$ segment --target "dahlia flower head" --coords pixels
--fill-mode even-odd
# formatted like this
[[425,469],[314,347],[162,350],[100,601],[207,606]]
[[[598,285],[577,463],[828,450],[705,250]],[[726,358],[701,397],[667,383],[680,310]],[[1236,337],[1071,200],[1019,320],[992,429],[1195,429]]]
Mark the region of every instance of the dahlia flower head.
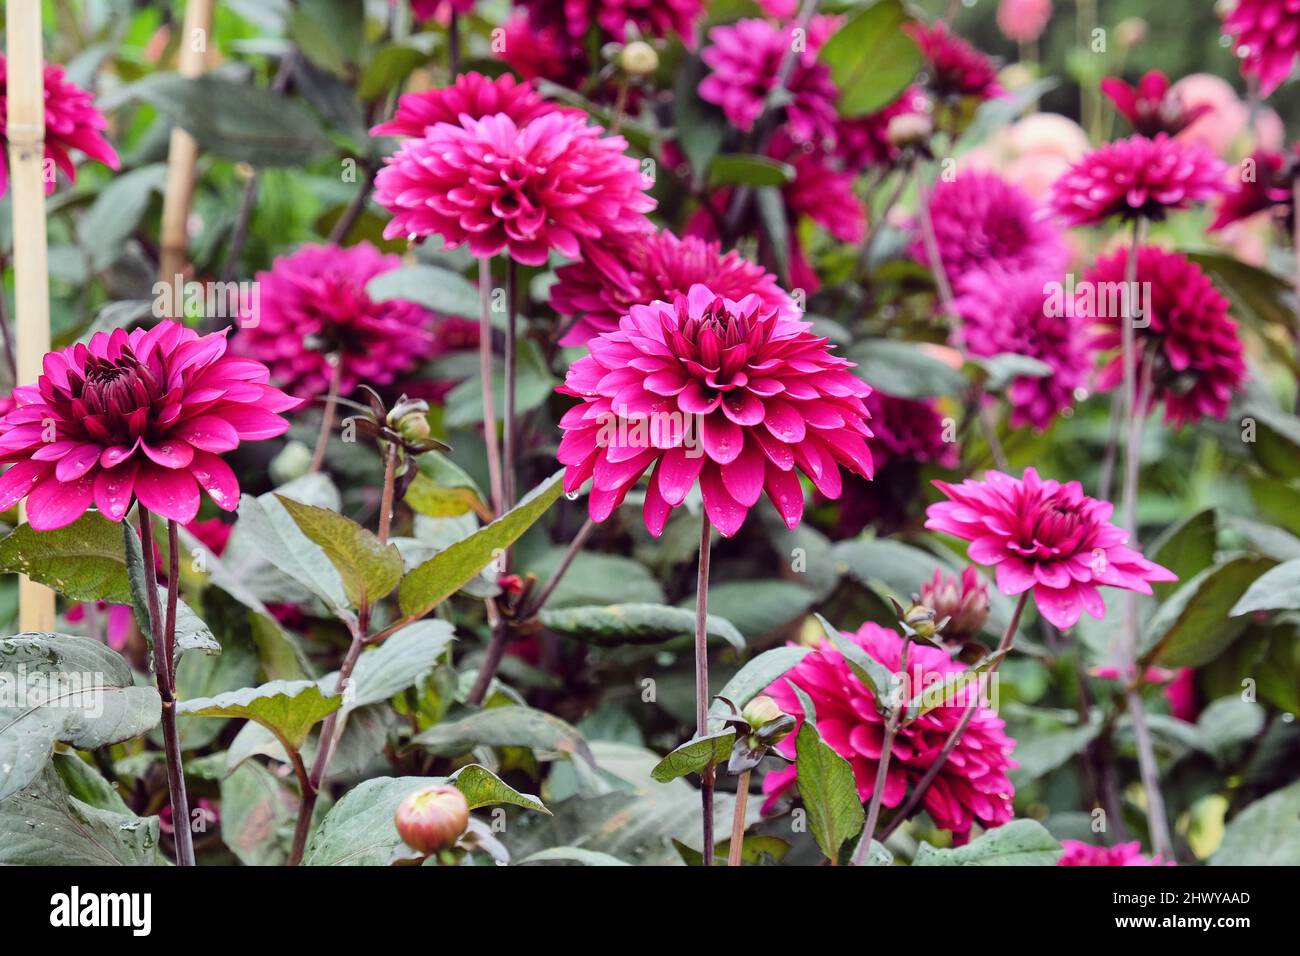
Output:
[[1288,77],[1300,52],[1300,5],[1291,0],[1236,0],[1224,17],[1224,30],[1234,37],[1235,49],[1241,60],[1242,75],[1258,77],[1261,96],[1267,97]]
[[1052,15],[1052,0],[1000,0],[996,13],[996,20],[999,30],[1010,40],[1021,43],[1033,42],[1041,36]]
[[864,401],[869,413],[873,435],[867,442],[877,469],[899,462],[918,464],[935,464],[945,468],[955,467],[958,462],[958,445],[945,439],[945,420],[934,401],[897,397],[874,388]]
[[[587,78],[587,53],[581,41],[570,36],[562,25],[552,24],[540,26],[533,22],[526,10],[515,8],[501,26],[501,42],[495,56],[517,74],[528,80],[546,79],[574,89],[581,87]],[[599,95],[605,92],[606,86],[602,85],[593,93]]]
[[234,352],[255,359],[269,367],[273,383],[297,397],[310,400],[329,391],[338,360],[339,394],[350,395],[360,383],[383,387],[418,366],[433,350],[435,314],[418,304],[403,300],[373,301],[366,291],[366,284],[376,276],[402,266],[399,254],[385,254],[367,241],[352,246],[308,245],[275,260],[270,270],[257,273],[260,290],[257,311],[241,318],[240,328],[232,343]]
[[520,83],[509,73],[494,79],[475,72],[458,74],[451,86],[402,94],[393,118],[370,129],[371,136],[422,137],[428,128],[440,123],[459,124],[461,116],[479,119],[496,114],[504,114],[520,126],[539,116],[560,109],[542,98],[530,83]]
[[246,441],[269,439],[284,433],[290,424],[277,413],[297,408],[300,403],[269,384],[269,369],[255,360],[227,355],[226,330],[203,336],[168,319],[148,330],[98,332],[89,341],[47,354],[38,383],[14,389],[16,407],[0,420],[0,462],[14,463],[0,479],[0,511],[27,497],[27,517],[34,530],[58,529],[78,519],[92,504],[108,519],[121,522],[135,500],[152,512],[184,524],[194,520],[200,504],[200,487],[222,510],[235,511],[241,494],[235,474],[219,456]]
[[[791,49],[795,24],[781,26],[764,19],[749,18],[710,29],[708,36],[711,43],[701,52],[701,59],[712,71],[701,81],[698,91],[700,98],[721,107],[729,122],[743,132],[750,132],[765,109],[767,98],[776,85],[783,61]],[[838,115],[836,105],[837,92],[828,67],[818,62],[813,42],[809,44],[797,57],[785,85],[789,97],[785,107],[785,128],[792,138],[800,143],[833,138]]]
[[[1229,303],[1199,266],[1180,254],[1145,245],[1138,250],[1136,277],[1139,288],[1150,289],[1149,315],[1143,315],[1144,325],[1134,324],[1139,409],[1163,402],[1166,423],[1179,427],[1206,418],[1225,418],[1233,395],[1243,387],[1247,374],[1237,323],[1228,315]],[[1124,372],[1121,345],[1124,309],[1099,302],[1100,296],[1086,296],[1087,289],[1119,288],[1100,284],[1126,282],[1128,250],[1124,249],[1100,258],[1084,277],[1088,283],[1076,298],[1075,315],[1094,321],[1093,347],[1108,357],[1097,377],[1098,389],[1109,390],[1122,386]],[[1144,356],[1153,353],[1150,395],[1142,391]]]
[[1134,841],[1109,847],[1098,846],[1071,839],[1065,839],[1060,842],[1064,852],[1057,862],[1057,866],[1174,866],[1173,862],[1163,862],[1160,857],[1147,857],[1142,854],[1140,842]]
[[1067,223],[1074,226],[1099,225],[1114,215],[1127,219],[1141,216],[1150,220],[1162,220],[1170,210],[1189,208],[1193,204],[1210,200],[1226,190],[1227,165],[1201,145],[1171,138],[1164,132],[1152,138],[1139,135],[1115,141],[1092,151],[1075,164],[1054,184],[1050,200],[1053,210]]
[[616,329],[588,341],[589,354],[572,365],[559,392],[583,399],[562,417],[558,460],[565,465],[564,488],[574,494],[590,479],[589,514],[594,521],[605,521],[652,465],[643,511],[646,527],[655,537],[698,480],[707,517],[726,536],[734,535],[765,492],[790,529],[803,517],[804,495],[798,473],[802,471],[825,497],[838,498],[842,487],[839,466],[870,478],[873,464],[865,440],[871,435],[863,399],[871,389],[849,371],[853,364],[831,353],[826,339],[811,334],[808,323],[782,316],[754,293],[735,301],[698,283],[672,301],[633,306]]
[[916,41],[925,60],[928,77],[927,85],[938,98],[968,96],[983,100],[997,98],[1006,94],[998,81],[995,61],[952,32],[943,21],[937,21],[931,25],[915,22],[904,25],[904,31]]
[[550,111],[520,125],[503,112],[476,119],[464,114],[458,123],[439,123],[427,128],[423,137],[406,139],[396,154],[386,159],[375,180],[375,200],[394,214],[384,231],[385,238],[442,236],[450,249],[466,245],[474,256],[484,258],[505,251],[521,265],[544,265],[551,250],[571,259],[581,258],[584,248],[651,228],[644,215],[657,205],[645,192],[653,184],[634,158],[625,154],[627,143],[621,136],[603,136],[600,128],[587,125],[583,114],[572,111]]
[[532,23],[539,28],[555,27],[563,30],[575,40],[584,40],[593,25],[599,28],[607,39],[622,43],[627,41],[630,27],[638,34],[656,38],[664,38],[672,34],[680,35],[689,49],[694,49],[698,23],[704,12],[704,0],[518,0],[519,5],[527,8]]
[[[873,796],[886,722],[877,709],[874,693],[857,676],[837,649],[826,641],[764,691],[787,713],[796,717],[797,724],[814,715],[820,737],[852,766],[859,798],[865,802]],[[1014,789],[1007,772],[1019,765],[1011,758],[1015,742],[1006,735],[1004,722],[982,700],[967,728],[920,803],[938,827],[951,831],[961,843],[975,824],[989,829],[1012,820]],[[882,805],[896,808],[935,762],[947,739],[966,711],[970,700],[954,698],[899,727],[885,781]],[[912,697],[967,668],[939,648],[914,641],[908,652],[908,672]],[[856,632],[843,635],[892,672],[898,672],[903,641],[901,635],[868,621]],[[795,781],[796,767],[792,765],[767,774],[762,783],[766,813]],[[793,759],[797,730],[776,746],[779,751]],[[816,712],[807,716],[794,686],[805,692]]]
[[1063,483],[1043,478],[1031,467],[1019,478],[988,470],[983,481],[968,479],[956,485],[940,481],[933,483],[950,499],[932,504],[927,510],[926,528],[971,542],[966,555],[976,563],[995,566],[995,581],[1003,595],[1021,595],[1030,590],[1041,615],[1060,629],[1073,627],[1083,610],[1100,620],[1106,609],[1098,587],[1105,585],[1151,595],[1151,582],[1176,581],[1176,575],[1127,546],[1128,533],[1110,522],[1114,506],[1085,495],[1078,481]]
[[1160,71],[1152,70],[1143,75],[1135,87],[1131,87],[1119,78],[1106,76],[1100,83],[1101,90],[1113,103],[1120,114],[1126,118],[1135,133],[1149,137],[1164,133],[1174,137],[1212,109],[1210,105],[1204,103],[1188,106],[1177,91],[1172,89],[1167,76]]
[[559,344],[570,346],[584,345],[592,336],[617,330],[620,318],[634,305],[657,301],[672,301],[698,283],[704,283],[718,295],[738,300],[752,293],[784,319],[797,319],[800,313],[791,297],[778,286],[775,276],[733,250],[722,254],[720,243],[691,236],[681,239],[668,230],[637,234],[607,253],[621,264],[619,269],[603,268],[587,260],[560,267],[550,291],[551,306],[560,314],[577,318]]
[[[1042,272],[1062,273],[1068,256],[1060,230],[1047,213],[1031,196],[996,173],[974,169],[962,171],[950,180],[940,179],[931,191],[929,205],[930,217],[943,268],[955,287],[972,274],[1017,275]],[[914,224],[910,254],[921,263],[929,262],[919,224]]]
[[[44,91],[45,125],[44,154],[75,183],[76,169],[69,151],[76,150],[116,171],[121,167],[118,154],[102,133],[108,126],[107,119],[93,106],[93,94],[66,79],[64,67],[48,63],[44,69]],[[0,137],[4,133],[7,123],[7,60],[0,54]],[[0,156],[0,196],[8,191],[7,148]],[[52,176],[45,184],[47,194],[54,191],[56,184]]]
[[1093,358],[1091,339],[1085,325],[1066,314],[1068,305],[1061,295],[1060,309],[1053,309],[1049,283],[1059,282],[1060,273],[1035,272],[1031,273],[970,273],[957,284],[954,306],[962,321],[962,334],[965,351],[974,356],[989,357],[1004,353],[1016,353],[1038,360],[1051,368],[1050,375],[1016,375],[1005,389],[1012,427],[1046,428],[1074,403],[1077,391],[1085,387]]
[[[1222,195],[1216,208],[1216,217],[1208,230],[1214,232],[1263,212],[1277,210],[1288,231],[1293,223],[1294,204],[1292,183],[1296,174],[1296,155],[1289,157],[1278,151],[1257,149],[1243,162],[1237,188]],[[1251,175],[1245,175],[1248,168]]]

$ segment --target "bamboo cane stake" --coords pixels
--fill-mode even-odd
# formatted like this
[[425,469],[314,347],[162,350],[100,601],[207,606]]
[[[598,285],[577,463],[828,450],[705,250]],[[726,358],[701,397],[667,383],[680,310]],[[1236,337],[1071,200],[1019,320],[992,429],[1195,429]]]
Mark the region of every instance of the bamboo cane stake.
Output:
[[[34,384],[41,373],[43,357],[50,347],[45,190],[44,140],[45,136],[41,9],[40,0],[22,0],[6,4],[7,64],[7,131],[14,245],[17,384]],[[20,626],[23,631],[53,631],[56,607],[53,592],[22,575],[19,586]]]
[[[198,156],[198,145],[189,133],[178,127],[171,131],[161,224],[159,276],[162,282],[172,282],[175,276],[183,273],[187,265],[187,224],[195,182],[195,169]],[[179,75],[194,79],[203,73],[212,24],[213,0],[187,0],[178,67]],[[182,305],[173,302],[173,311],[179,313]]]

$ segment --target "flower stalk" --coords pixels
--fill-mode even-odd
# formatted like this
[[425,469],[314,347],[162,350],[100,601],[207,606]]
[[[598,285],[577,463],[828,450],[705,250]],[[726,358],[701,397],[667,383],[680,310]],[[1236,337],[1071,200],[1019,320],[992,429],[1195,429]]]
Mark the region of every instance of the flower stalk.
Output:
[[741,773],[738,781],[733,821],[728,854],[728,866],[740,866],[742,856],[748,795],[752,770],[747,769]]
[[[695,633],[696,737],[704,737],[708,732],[709,686],[707,644],[708,589],[709,581],[711,541],[711,523],[706,515],[702,514],[698,569]],[[711,762],[701,773],[701,796],[703,843],[703,864],[707,867],[713,866],[714,852],[714,791],[716,769]]]
[[856,866],[865,865],[874,837],[888,777],[888,771],[892,758],[893,745],[904,714],[910,701],[908,668],[908,654],[912,639],[906,637],[901,648],[898,676],[899,682],[899,692],[891,704],[892,709],[885,727],[874,786],[861,837],[851,862]]

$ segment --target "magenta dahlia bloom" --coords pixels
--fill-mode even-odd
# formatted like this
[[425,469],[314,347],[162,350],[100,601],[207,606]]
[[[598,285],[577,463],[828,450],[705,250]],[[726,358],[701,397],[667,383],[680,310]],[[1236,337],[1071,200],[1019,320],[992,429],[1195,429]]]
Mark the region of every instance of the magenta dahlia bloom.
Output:
[[1086,326],[1067,314],[1065,301],[1055,310],[1048,287],[1060,274],[1039,272],[1020,274],[969,274],[959,283],[954,305],[962,319],[963,347],[973,356],[991,357],[1003,353],[1022,354],[1041,361],[1053,370],[1045,376],[1024,375],[1015,377],[1005,391],[1011,409],[1010,422],[1013,427],[1045,428],[1075,401],[1076,393],[1085,386],[1093,355]]
[[[1224,419],[1232,397],[1245,383],[1246,369],[1237,324],[1228,314],[1229,303],[1197,265],[1182,255],[1147,245],[1138,251],[1136,279],[1142,289],[1150,289],[1148,324],[1134,328],[1139,389],[1138,407],[1144,409],[1163,401],[1167,422],[1178,427],[1207,417]],[[1123,310],[1098,301],[1101,296],[1085,294],[1092,289],[1119,287],[1100,284],[1125,282],[1129,250],[1125,249],[1099,259],[1085,277],[1089,284],[1079,293],[1074,313],[1096,323],[1095,348],[1109,356],[1096,382],[1102,391],[1121,386],[1124,372],[1121,350]],[[1143,356],[1155,352],[1151,373],[1151,395],[1141,394]]]
[[401,300],[373,301],[366,292],[366,283],[375,276],[402,266],[400,255],[383,253],[367,241],[353,246],[309,245],[276,259],[271,270],[257,273],[260,290],[258,311],[243,318],[233,344],[235,352],[255,359],[270,367],[273,383],[302,399],[311,399],[328,392],[334,371],[330,356],[339,358],[339,394],[348,395],[361,383],[383,387],[414,368],[432,351],[434,314],[416,303]]
[[1300,52],[1300,5],[1293,0],[1236,0],[1224,18],[1224,29],[1235,38],[1235,49],[1241,59],[1242,75],[1259,77],[1261,96],[1268,96],[1288,77]]
[[[730,122],[743,132],[749,132],[763,112],[769,95],[776,85],[781,65],[793,42],[794,25],[779,26],[767,20],[750,18],[709,30],[710,45],[702,51],[701,58],[712,71],[699,85],[700,99],[719,105]],[[789,96],[785,106],[786,130],[794,140],[804,142],[834,137],[837,119],[836,90],[828,67],[818,62],[810,44],[798,57],[785,85]]]
[[1010,40],[1021,43],[1031,42],[1039,38],[1049,22],[1052,12],[1052,0],[1000,0],[996,13],[996,21],[1000,31]]
[[[806,716],[791,683],[804,691],[814,704],[817,729],[824,741],[852,765],[860,800],[867,802],[873,795],[886,721],[877,710],[873,692],[858,679],[841,654],[827,641],[764,691],[801,725]],[[1007,773],[1018,765],[1011,757],[1015,742],[1006,735],[1004,722],[981,701],[969,725],[920,803],[938,827],[951,831],[960,842],[976,823],[988,829],[1012,820],[1014,789]],[[881,804],[896,808],[930,768],[969,705],[968,698],[945,701],[914,721],[902,724],[895,739]],[[914,642],[908,652],[909,685],[917,693],[967,669],[939,648]],[[843,634],[894,673],[899,667],[903,638],[893,631],[867,621],[856,633]],[[769,796],[765,812],[796,779],[794,765],[766,774],[761,790]],[[794,732],[777,746],[782,753],[794,757]]]
[[66,527],[93,505],[110,520],[121,522],[136,498],[146,509],[184,524],[193,520],[199,508],[201,487],[219,507],[230,512],[239,506],[240,488],[233,472],[218,455],[236,448],[240,442],[272,438],[288,430],[289,422],[276,413],[296,408],[301,403],[268,384],[268,368],[252,359],[227,356],[226,330],[204,336],[167,319],[149,330],[98,332],[88,342],[46,354],[39,382],[13,390],[17,406],[0,420],[0,462],[15,463],[0,479],[0,510],[6,510],[26,496],[28,521],[36,531]]
[[1289,234],[1294,212],[1292,181],[1295,175],[1294,156],[1290,162],[1284,154],[1272,150],[1258,149],[1249,157],[1253,167],[1251,177],[1241,176],[1237,188],[1223,193],[1216,209],[1216,218],[1209,228],[1211,232],[1218,231],[1233,223],[1241,221],[1265,211],[1276,210],[1279,220],[1287,225]]
[[[77,172],[69,151],[76,150],[114,170],[120,169],[119,157],[102,132],[108,128],[107,119],[94,107],[92,94],[66,79],[63,66],[48,64],[44,68],[45,155],[74,182]],[[7,61],[0,54],[0,138],[7,126]],[[7,192],[7,141],[0,157],[0,196]],[[46,183],[46,193],[53,192],[56,185],[52,177]]]
[[594,335],[617,330],[620,319],[633,305],[656,301],[672,301],[698,283],[705,283],[719,296],[738,299],[752,293],[783,318],[798,319],[799,311],[787,293],[778,286],[775,276],[733,250],[723,254],[719,242],[707,242],[697,237],[679,238],[670,231],[666,230],[632,236],[624,245],[607,251],[620,264],[617,270],[605,263],[586,260],[559,268],[550,292],[551,305],[558,313],[578,319],[560,342],[564,345],[583,345]]
[[1162,132],[1174,136],[1214,108],[1207,102],[1189,108],[1177,92],[1171,92],[1171,85],[1166,75],[1153,69],[1142,76],[1136,87],[1131,87],[1119,78],[1106,76],[1100,83],[1101,90],[1114,103],[1116,110],[1128,120],[1134,132],[1151,138]]
[[864,400],[872,423],[873,436],[867,442],[878,470],[896,461],[918,464],[934,464],[950,468],[957,464],[958,446],[944,439],[945,420],[934,401],[902,398],[874,389]]
[[385,237],[441,235],[450,249],[466,244],[476,257],[490,257],[503,250],[523,265],[544,265],[551,249],[570,259],[580,258],[585,244],[649,228],[643,215],[657,204],[645,192],[652,184],[633,157],[625,155],[626,141],[620,136],[605,136],[576,112],[550,112],[520,126],[504,113],[476,119],[465,116],[459,124],[441,123],[429,128],[423,138],[406,140],[375,178],[375,200],[395,214],[383,233]]
[[1140,843],[1136,841],[1108,847],[1098,846],[1070,839],[1060,841],[1064,852],[1056,864],[1060,866],[1174,866],[1173,862],[1164,863],[1159,856],[1149,858],[1142,855]]
[[1226,190],[1227,167],[1204,146],[1175,139],[1162,132],[1153,138],[1137,135],[1110,143],[1089,153],[1071,167],[1053,184],[1051,202],[1053,209],[1069,224],[1078,226],[1099,224],[1116,215],[1126,219],[1141,216],[1151,220],[1162,220],[1169,210],[1182,209],[1213,198]]
[[698,479],[707,516],[725,536],[734,535],[764,491],[791,529],[802,518],[804,499],[798,473],[802,470],[822,494],[835,499],[841,492],[840,466],[870,478],[873,464],[865,439],[871,435],[863,400],[871,389],[849,371],[853,364],[831,353],[826,339],[811,334],[808,323],[782,316],[754,293],[735,300],[718,295],[701,283],[673,301],[633,306],[614,331],[589,340],[590,355],[573,364],[560,391],[584,400],[563,416],[558,459],[566,465],[565,490],[573,493],[594,477],[588,505],[592,520],[605,521],[650,466],[654,466],[643,505],[646,526],[656,537]]
[[422,137],[428,128],[439,123],[459,124],[461,115],[479,119],[496,114],[504,114],[519,126],[557,108],[543,99],[529,83],[520,83],[509,73],[494,79],[475,72],[459,74],[451,86],[405,94],[400,97],[395,115],[389,121],[375,126],[369,132],[375,136]]
[[931,25],[915,22],[907,24],[904,29],[917,43],[927,63],[928,87],[940,98],[949,97],[972,96],[982,100],[996,98],[1006,94],[997,79],[997,68],[994,61],[960,37],[950,32],[945,22],[938,21]]
[[605,38],[621,43],[628,39],[628,27],[633,27],[641,34],[661,39],[675,33],[681,37],[689,48],[695,48],[696,26],[704,11],[704,0],[516,0],[528,10],[532,21],[538,28],[559,27],[575,39],[584,40],[593,25],[599,27]]
[[1041,479],[1035,469],[1027,467],[1021,480],[996,471],[987,471],[984,481],[968,479],[957,485],[936,480],[935,485],[950,499],[930,505],[926,527],[971,542],[966,554],[974,562],[995,566],[997,587],[1005,595],[1019,595],[1031,589],[1040,614],[1061,629],[1073,627],[1083,610],[1099,620],[1105,615],[1105,604],[1097,588],[1103,584],[1151,595],[1150,582],[1175,581],[1176,575],[1127,546],[1128,533],[1110,522],[1113,505],[1086,496],[1077,480],[1066,483]]
[[[1033,197],[995,173],[976,170],[961,171],[954,179],[937,181],[930,195],[929,209],[942,264],[954,287],[970,274],[1016,275],[1033,272],[1059,273],[1064,269],[1067,253],[1059,229]],[[920,263],[929,261],[918,226],[914,226],[911,253]]]

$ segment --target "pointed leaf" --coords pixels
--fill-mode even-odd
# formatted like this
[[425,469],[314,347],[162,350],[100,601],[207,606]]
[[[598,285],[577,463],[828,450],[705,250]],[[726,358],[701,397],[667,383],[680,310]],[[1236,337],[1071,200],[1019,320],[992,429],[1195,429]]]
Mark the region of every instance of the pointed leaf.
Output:
[[326,695],[315,681],[275,681],[263,685],[230,692],[207,698],[197,698],[178,703],[177,714],[184,716],[243,718],[255,721],[270,730],[288,747],[299,751],[312,727],[342,705],[342,698],[338,695]]
[[337,512],[305,504],[277,494],[277,499],[290,515],[304,535],[319,546],[338,571],[350,602],[359,608],[365,601],[373,605],[386,596],[397,586],[403,571],[402,555],[392,543],[382,543],[373,533]]
[[57,591],[73,601],[103,600],[120,604],[130,604],[131,592],[127,575],[121,527],[96,512],[88,512],[65,528],[39,532],[23,523],[0,542],[0,571],[22,574]]
[[700,773],[706,766],[724,764],[734,744],[736,732],[733,728],[692,739],[682,744],[664,757],[653,769],[651,775],[655,780],[664,783],[692,773]]
[[[543,609],[538,617],[546,627],[561,634],[599,646],[644,645],[662,644],[675,638],[694,635],[695,615],[691,610],[655,604],[617,604],[613,605]],[[708,615],[706,625],[708,636],[721,639],[737,648],[745,647],[745,639],[730,622],[714,615]]]

